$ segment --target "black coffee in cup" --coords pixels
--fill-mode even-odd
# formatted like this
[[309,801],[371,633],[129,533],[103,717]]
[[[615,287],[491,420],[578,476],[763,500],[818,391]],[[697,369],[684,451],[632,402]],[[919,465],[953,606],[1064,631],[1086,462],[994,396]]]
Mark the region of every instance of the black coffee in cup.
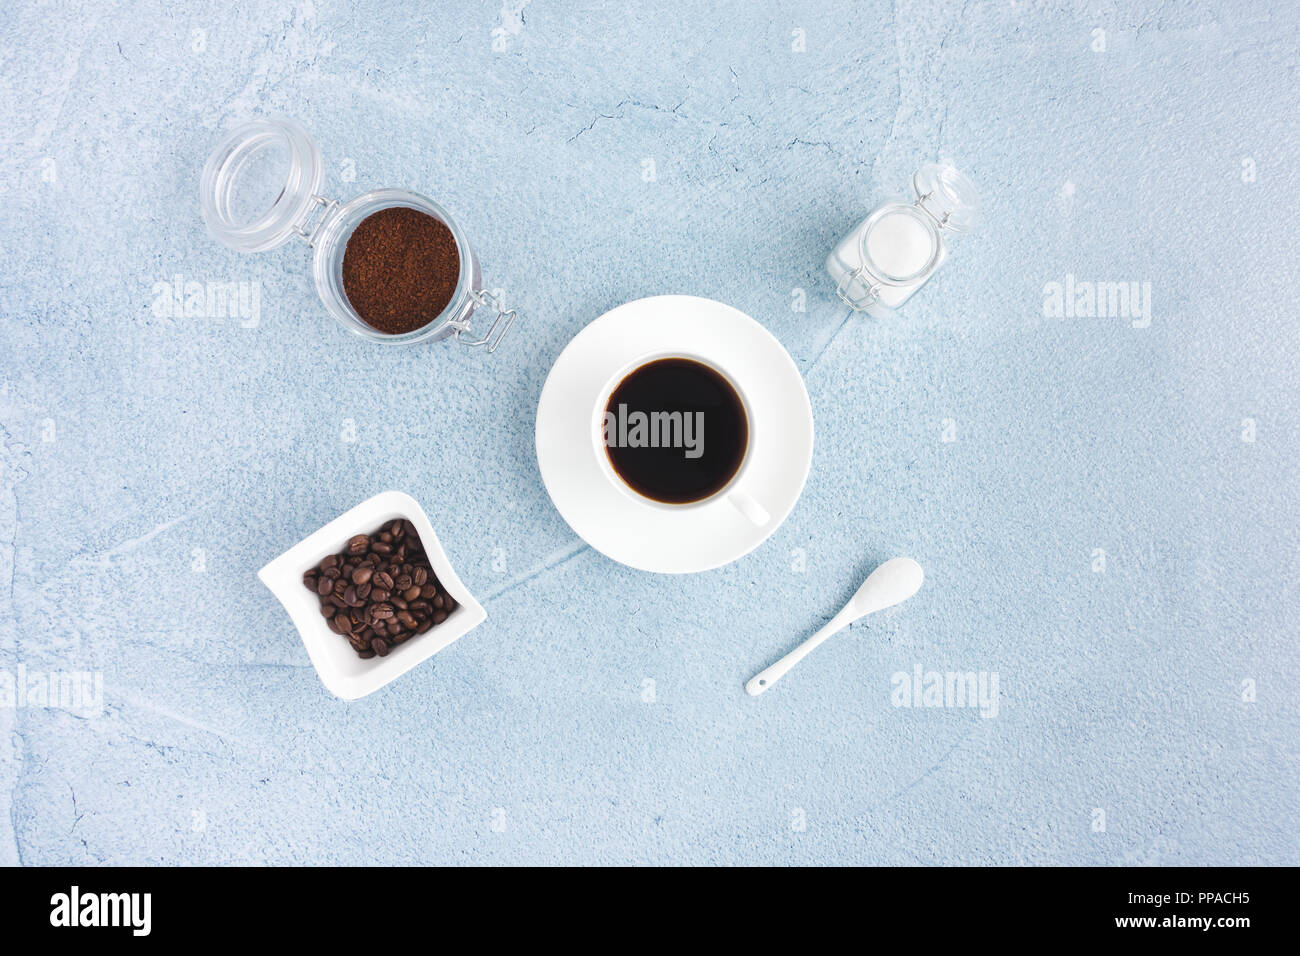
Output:
[[650,361],[627,374],[614,388],[606,405],[603,423],[604,446],[613,471],[634,491],[652,500],[672,504],[688,504],[707,498],[726,487],[742,465],[748,448],[749,428],[744,405],[737,391],[725,377],[707,364],[681,356]]

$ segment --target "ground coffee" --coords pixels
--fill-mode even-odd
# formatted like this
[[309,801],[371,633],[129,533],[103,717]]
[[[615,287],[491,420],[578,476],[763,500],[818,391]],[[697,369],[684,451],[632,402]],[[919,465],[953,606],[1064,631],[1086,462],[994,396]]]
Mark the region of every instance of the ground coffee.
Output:
[[419,210],[405,207],[391,207],[369,215],[355,228],[347,243],[342,266],[342,281],[348,301],[363,321],[381,333],[397,335],[420,329],[438,317],[453,297],[460,274],[460,257],[455,238],[445,223]]
[[443,588],[432,569],[417,532],[406,519],[397,519],[372,534],[354,535],[340,553],[329,555],[303,574],[303,584],[319,597],[320,609],[330,629],[346,638],[360,657],[386,656],[393,647],[442,623],[458,604]]

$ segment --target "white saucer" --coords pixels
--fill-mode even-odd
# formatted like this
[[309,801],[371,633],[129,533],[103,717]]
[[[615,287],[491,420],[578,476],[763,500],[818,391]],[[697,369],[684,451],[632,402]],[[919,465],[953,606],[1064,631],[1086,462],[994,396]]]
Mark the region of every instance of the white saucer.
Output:
[[[668,295],[635,300],[613,309],[584,328],[561,353],[547,378],[539,403],[536,430],[537,452],[542,479],[559,513],[587,543],[610,558],[637,569],[665,573],[688,573],[719,567],[748,553],[769,537],[794,508],[810,469],[813,441],[813,420],[806,388],[793,360],[774,336],[749,316],[720,302],[694,296]],[[644,501],[610,481],[597,454],[595,406],[613,375],[642,356],[654,353],[695,355],[721,367],[744,394],[750,410],[750,448],[742,486],[771,516],[764,526],[757,526],[721,495],[696,505],[675,508]]]

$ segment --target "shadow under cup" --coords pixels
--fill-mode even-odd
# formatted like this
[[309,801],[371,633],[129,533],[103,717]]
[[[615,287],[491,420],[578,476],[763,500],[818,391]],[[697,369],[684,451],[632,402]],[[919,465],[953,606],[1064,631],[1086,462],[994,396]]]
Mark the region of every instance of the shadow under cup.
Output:
[[641,358],[612,379],[598,404],[597,436],[613,479],[637,497],[659,505],[682,506],[706,502],[733,485],[746,463],[752,438],[748,407],[738,387],[714,364],[698,357],[676,353]]

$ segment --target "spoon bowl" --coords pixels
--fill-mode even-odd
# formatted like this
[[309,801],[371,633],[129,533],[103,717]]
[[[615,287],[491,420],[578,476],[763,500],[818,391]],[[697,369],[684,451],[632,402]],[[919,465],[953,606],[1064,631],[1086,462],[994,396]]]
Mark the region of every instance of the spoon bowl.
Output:
[[867,578],[854,595],[850,602],[859,617],[900,604],[918,592],[924,580],[924,570],[913,558],[899,557],[889,560],[878,566]]

